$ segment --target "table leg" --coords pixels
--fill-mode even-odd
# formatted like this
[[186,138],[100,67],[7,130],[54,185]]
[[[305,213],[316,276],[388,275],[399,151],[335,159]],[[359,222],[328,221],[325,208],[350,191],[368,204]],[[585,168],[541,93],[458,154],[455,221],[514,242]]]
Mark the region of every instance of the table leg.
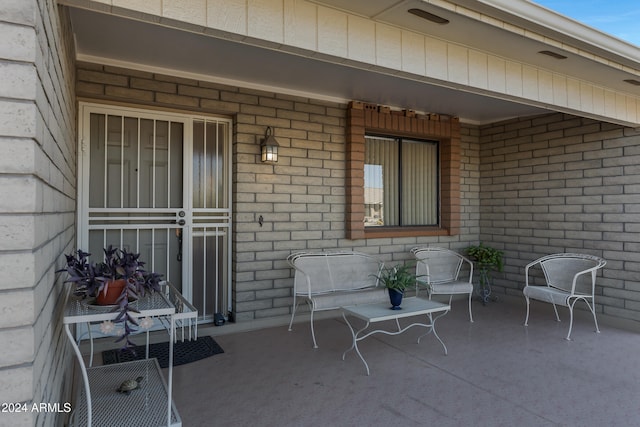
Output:
[[[90,344],[90,354],[89,367],[92,367],[93,365],[94,349],[92,332],[91,323],[87,321],[86,325]],[[81,340],[81,339],[82,338],[78,339]]]
[[[167,400],[168,398],[167,407],[167,426],[171,426],[172,402],[172,392],[173,382],[172,378],[173,374],[173,355],[175,332],[175,316],[171,314],[170,319],[170,329],[169,350],[168,383]],[[147,344],[148,346],[148,339]]]
[[[91,427],[92,421],[92,407],[91,394],[86,367],[83,357],[79,349],[79,347],[70,329],[69,323],[64,325],[65,330],[75,354],[78,360],[81,371],[83,381],[84,385],[87,402],[87,427]],[[93,344],[92,339],[90,344]]]
[[[354,349],[362,361],[365,366],[368,375],[370,375],[370,371],[367,363],[359,350],[357,343],[359,340],[358,335],[362,332],[367,329],[370,323],[367,321],[365,326],[356,332],[343,311],[342,315],[352,334],[352,343],[351,347],[344,352],[342,356],[342,360],[345,360],[345,357],[348,352]],[[363,338],[369,335],[365,335]]]
[[441,344],[443,346],[445,355],[447,355],[448,351],[445,344],[444,343],[440,338],[437,333],[435,327],[435,321],[439,318],[443,316],[449,312],[447,311],[446,311],[439,315],[434,318],[430,312],[427,316],[429,318],[430,324],[426,325],[429,330],[428,332],[424,334],[419,337],[418,338],[417,342],[420,343],[421,338],[431,333],[435,334],[434,335]]

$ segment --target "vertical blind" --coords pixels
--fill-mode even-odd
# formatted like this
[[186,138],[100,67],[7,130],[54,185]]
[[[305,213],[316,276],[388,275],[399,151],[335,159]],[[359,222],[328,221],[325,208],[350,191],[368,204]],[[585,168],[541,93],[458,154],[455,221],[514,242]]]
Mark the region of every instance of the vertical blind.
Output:
[[365,226],[404,226],[438,225],[438,145],[434,142],[419,141],[406,139],[367,136],[365,150]]

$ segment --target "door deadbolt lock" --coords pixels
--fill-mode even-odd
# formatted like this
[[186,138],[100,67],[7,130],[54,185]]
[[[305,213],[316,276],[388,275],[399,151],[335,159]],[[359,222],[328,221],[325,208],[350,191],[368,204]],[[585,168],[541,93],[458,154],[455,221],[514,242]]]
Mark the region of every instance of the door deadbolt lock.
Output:
[[181,219],[175,221],[178,225],[183,226],[187,223],[186,222],[184,218],[186,216],[186,212],[184,211],[180,211],[179,210],[178,215],[180,218]]

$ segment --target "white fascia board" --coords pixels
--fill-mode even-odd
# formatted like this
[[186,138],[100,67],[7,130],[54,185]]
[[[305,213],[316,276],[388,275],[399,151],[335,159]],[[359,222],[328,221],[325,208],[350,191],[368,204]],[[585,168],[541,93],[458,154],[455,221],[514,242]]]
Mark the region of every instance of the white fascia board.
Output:
[[636,69],[640,69],[640,47],[620,39],[535,3],[528,1],[500,0],[477,0],[477,2],[517,17],[549,30],[554,33],[561,34],[574,40],[575,44],[586,50],[584,45],[589,45],[594,48],[596,54],[615,60],[620,57],[632,62]]

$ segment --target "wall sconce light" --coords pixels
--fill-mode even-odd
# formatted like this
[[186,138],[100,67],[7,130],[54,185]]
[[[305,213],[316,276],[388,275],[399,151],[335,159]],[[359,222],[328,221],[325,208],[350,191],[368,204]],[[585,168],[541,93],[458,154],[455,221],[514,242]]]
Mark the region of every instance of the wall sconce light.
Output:
[[272,134],[272,127],[267,127],[265,134],[265,139],[260,143],[261,149],[261,161],[268,163],[276,163],[278,160],[278,149],[279,145],[275,138]]

